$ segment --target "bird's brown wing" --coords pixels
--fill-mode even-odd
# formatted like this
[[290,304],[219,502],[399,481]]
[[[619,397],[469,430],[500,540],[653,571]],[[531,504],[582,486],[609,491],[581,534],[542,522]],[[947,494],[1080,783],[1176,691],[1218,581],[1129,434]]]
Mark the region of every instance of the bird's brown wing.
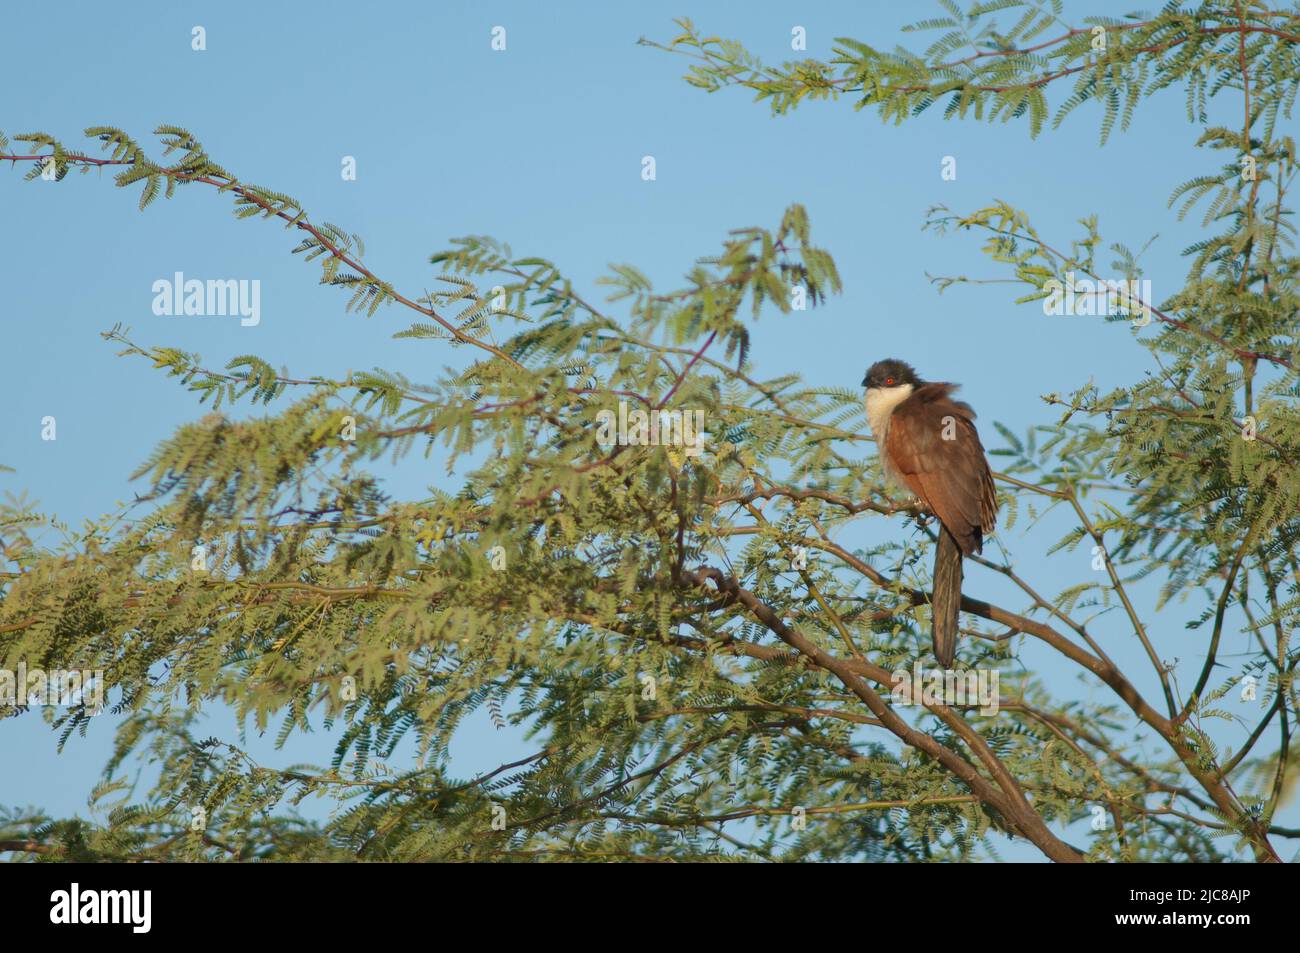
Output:
[[968,404],[950,398],[957,385],[945,383],[924,383],[894,409],[890,421],[884,450],[911,490],[934,512],[968,555],[982,550],[983,536],[993,530],[996,518],[996,495],[991,473],[973,421],[975,414]]

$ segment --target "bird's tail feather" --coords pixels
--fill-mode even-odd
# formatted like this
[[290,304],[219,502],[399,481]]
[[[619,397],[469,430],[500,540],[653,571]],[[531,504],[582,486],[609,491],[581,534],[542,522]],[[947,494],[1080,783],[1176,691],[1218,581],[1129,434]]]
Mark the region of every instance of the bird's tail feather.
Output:
[[936,659],[946,669],[952,667],[957,643],[963,572],[961,547],[953,535],[945,528],[941,527],[934,565],[932,607],[933,643]]

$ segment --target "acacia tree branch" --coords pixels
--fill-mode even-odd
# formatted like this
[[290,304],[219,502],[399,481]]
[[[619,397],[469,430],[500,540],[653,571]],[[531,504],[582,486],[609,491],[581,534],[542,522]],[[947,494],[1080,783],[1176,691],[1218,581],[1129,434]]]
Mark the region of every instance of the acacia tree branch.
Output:
[[[1239,819],[1258,859],[1281,862],[1267,839],[1267,829],[1248,812],[1227,784],[1222,771],[1203,763],[1203,755],[1192,748],[1182,736],[1180,723],[1162,715],[1146,702],[1136,688],[1113,663],[1090,654],[1048,625],[963,594],[960,609],[986,619],[1017,628],[1044,641],[1106,683],[1139,718],[1157,731],[1211,798],[1219,810]],[[804,539],[803,544],[833,553],[886,591],[899,593],[916,605],[928,604],[929,594],[895,582],[836,544],[820,540]]]
[[719,591],[729,595],[742,605],[771,632],[802,655],[833,674],[872,711],[888,730],[905,743],[928,754],[961,780],[975,795],[1002,814],[1010,825],[1033,843],[1051,859],[1064,862],[1078,862],[1083,859],[1079,852],[1053,835],[1025,797],[1019,785],[988,747],[983,738],[946,706],[928,706],[969,744],[996,778],[996,785],[985,778],[968,762],[930,737],[912,728],[858,675],[857,669],[874,670],[878,680],[889,682],[889,673],[863,660],[845,660],[834,657],[785,624],[775,611],[718,569],[705,566],[695,571],[683,571],[682,580],[704,589],[711,580]]
[[[392,300],[437,322],[458,342],[482,349],[520,370],[524,366],[497,347],[468,334],[438,313],[434,308],[422,305],[386,285],[357,258],[349,254],[307,220],[303,212],[293,216],[287,211],[278,210],[270,203],[238,182],[234,176],[196,175],[186,173],[178,167],[153,166],[158,174],[179,183],[200,183],[230,192],[262,209],[268,217],[275,217],[310,235],[335,258],[371,282],[385,285]],[[136,166],[138,161],[131,159],[103,159],[74,153],[63,156],[67,164],[98,167],[109,166]],[[41,163],[51,159],[50,154],[28,154],[0,153],[0,161]]]

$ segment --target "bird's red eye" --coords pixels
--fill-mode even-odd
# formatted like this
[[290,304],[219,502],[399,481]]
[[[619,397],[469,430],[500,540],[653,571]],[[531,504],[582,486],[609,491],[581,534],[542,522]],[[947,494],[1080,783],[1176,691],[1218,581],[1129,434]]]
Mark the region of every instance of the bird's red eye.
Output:
[[895,381],[893,377],[887,377],[885,381],[886,385],[890,386],[894,385]]

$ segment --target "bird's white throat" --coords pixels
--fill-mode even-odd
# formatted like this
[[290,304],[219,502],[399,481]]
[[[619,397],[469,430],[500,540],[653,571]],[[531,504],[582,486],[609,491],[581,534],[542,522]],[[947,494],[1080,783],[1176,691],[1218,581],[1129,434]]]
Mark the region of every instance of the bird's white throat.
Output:
[[913,384],[903,384],[890,387],[879,387],[867,388],[865,402],[868,421],[877,444],[877,450],[883,473],[887,480],[906,490],[905,481],[892,465],[889,455],[885,451],[885,445],[892,414],[896,407],[913,393]]
[[877,442],[878,447],[882,447],[887,434],[890,420],[894,409],[911,395],[914,389],[912,384],[902,384],[891,387],[874,387],[866,389],[865,404],[869,424]]

